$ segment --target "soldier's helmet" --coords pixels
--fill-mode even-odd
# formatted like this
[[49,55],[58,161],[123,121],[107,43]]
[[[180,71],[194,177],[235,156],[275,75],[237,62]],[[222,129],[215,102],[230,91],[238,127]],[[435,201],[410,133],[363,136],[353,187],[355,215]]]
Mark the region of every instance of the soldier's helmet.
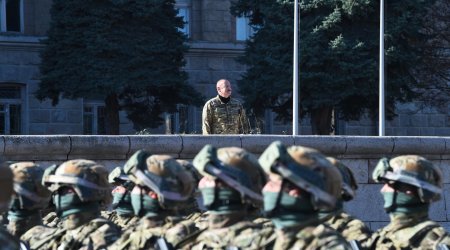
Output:
[[9,208],[9,204],[11,196],[13,192],[13,174],[10,168],[6,166],[0,166],[0,213],[6,212]]
[[65,162],[60,165],[53,165],[45,170],[42,182],[49,190],[55,193],[62,188],[72,188],[78,198],[79,199],[73,199],[73,202],[80,203],[94,202],[98,201],[101,206],[106,206],[110,204],[112,199],[111,190],[111,186],[108,181],[108,170],[103,166],[91,160],[79,159],[71,160]]
[[379,161],[372,174],[374,181],[388,183],[401,183],[413,186],[417,189],[417,193],[422,203],[430,203],[439,200],[441,197],[443,183],[442,182],[442,171],[436,166],[435,166],[428,160],[423,157],[416,155],[402,155],[394,158],[390,160],[383,158]]
[[327,159],[331,162],[333,166],[337,167],[342,177],[343,182],[342,183],[342,189],[341,196],[340,198],[345,201],[349,201],[353,199],[355,196],[356,191],[358,187],[356,180],[350,168],[337,159],[333,157],[327,157]]
[[190,172],[184,168],[172,157],[168,155],[151,155],[151,153],[144,150],[140,150],[131,156],[124,166],[124,171],[135,184],[141,187],[147,187],[157,195],[157,199],[160,207],[165,210],[178,210],[187,204],[185,203],[192,197],[195,185],[194,178]]
[[116,167],[109,173],[108,178],[108,182],[113,185],[118,185],[124,183],[122,182],[130,181],[129,177],[125,174],[122,167]]
[[17,162],[19,163],[14,163],[9,166],[13,173],[14,177],[14,186],[13,205],[12,209],[30,210],[43,209],[47,207],[51,198],[51,193],[46,187],[42,185],[42,177],[44,173],[44,169],[32,162]]
[[[263,198],[261,194],[261,190],[266,181],[266,177],[256,157],[244,149],[236,147],[226,147],[217,149],[211,145],[207,145],[194,157],[193,164],[200,174],[214,181],[212,187],[215,191],[218,188],[217,181],[218,180],[229,188],[235,191],[237,195],[237,200],[226,200],[226,202],[235,202],[239,204],[247,204],[251,208],[256,208],[261,207]],[[212,198],[204,199],[204,205],[208,208],[220,200],[225,199],[230,199],[230,197],[224,197],[216,192],[211,192]],[[237,207],[243,207],[239,205]]]
[[280,141],[274,141],[263,153],[258,160],[267,174],[279,176],[285,181],[287,181],[302,190],[310,194],[311,199],[311,203],[316,210],[323,209],[329,210],[334,208],[337,200],[341,194],[342,178],[338,170],[327,160],[325,156],[315,149],[301,146],[293,146],[286,148]]

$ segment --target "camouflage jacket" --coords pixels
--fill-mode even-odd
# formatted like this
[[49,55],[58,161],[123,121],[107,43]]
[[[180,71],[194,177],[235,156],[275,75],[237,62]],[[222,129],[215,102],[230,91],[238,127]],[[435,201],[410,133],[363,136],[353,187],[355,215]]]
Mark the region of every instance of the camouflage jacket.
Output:
[[439,244],[443,244],[450,248],[450,236],[442,226],[435,222],[427,219],[419,221],[412,218],[409,220],[392,220],[390,224],[374,233],[368,242],[363,246],[367,249],[387,250],[402,249],[415,249],[419,250],[436,249]]
[[217,97],[208,100],[204,106],[202,116],[202,128],[203,134],[245,134],[249,133],[249,123],[242,105],[237,99],[231,98],[228,103],[224,103],[220,100],[219,96],[215,96]]
[[342,212],[333,216],[324,223],[329,226],[335,230],[339,233],[348,241],[356,240],[361,246],[369,239],[371,235],[371,231],[361,220],[357,219],[350,215],[344,212]]
[[42,218],[42,222],[44,226],[51,227],[51,228],[62,227],[63,225],[62,220],[57,216],[56,212],[51,212],[46,215],[46,216]]
[[96,218],[85,224],[74,229],[69,230],[63,227],[61,228],[51,228],[44,226],[37,226],[32,228],[21,237],[21,240],[28,244],[31,249],[37,249],[44,250],[49,249],[53,250],[98,249],[103,249],[118,239],[120,235],[120,229],[111,222],[103,218]]
[[349,244],[341,235],[331,228],[323,224],[316,226],[308,226],[298,231],[290,229],[286,230],[276,230],[277,238],[273,249],[277,250],[292,249],[331,250],[352,250]]
[[185,220],[173,217],[169,217],[165,220],[155,220],[144,216],[139,222],[138,226],[129,228],[123,233],[120,239],[119,239],[111,246],[107,249],[114,250],[119,250],[128,249],[132,250],[147,249],[165,249],[161,246],[158,246],[161,242],[157,240],[163,240],[163,244],[167,244],[169,248],[179,249],[179,243],[192,234],[195,234],[198,230],[193,221]]
[[42,220],[40,215],[38,211],[37,210],[36,214],[31,215],[23,219],[13,220],[9,220],[9,225],[8,223],[7,229],[12,235],[18,238],[27,231],[33,227],[38,225],[42,225]]
[[211,229],[204,229],[196,238],[189,239],[189,243],[183,246],[183,249],[191,249],[195,250],[204,249],[220,249],[233,248],[235,247],[239,249],[270,249],[271,243],[272,245],[275,239],[272,228],[266,228],[260,224],[256,224],[250,221],[241,221],[230,226],[221,228]]
[[139,221],[140,218],[136,216],[124,216],[118,215],[116,211],[112,210],[114,211],[102,211],[101,214],[102,217],[112,222],[118,226],[123,230],[127,229],[128,227],[132,227],[136,226]]
[[19,242],[10,234],[7,231],[0,227],[0,249],[5,250],[18,250],[19,248]]

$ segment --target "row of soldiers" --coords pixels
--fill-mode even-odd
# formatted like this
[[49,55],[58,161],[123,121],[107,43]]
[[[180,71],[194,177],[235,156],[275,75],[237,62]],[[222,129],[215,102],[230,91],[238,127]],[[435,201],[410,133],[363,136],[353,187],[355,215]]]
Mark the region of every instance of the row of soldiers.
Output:
[[[168,155],[154,155],[144,150],[137,151],[124,165],[109,173],[104,166],[89,160],[72,160],[43,169],[31,162],[12,163],[9,167],[0,167],[0,212],[7,212],[8,222],[5,229],[0,229],[0,249],[47,249],[56,250],[79,249],[315,249],[447,249],[450,245],[450,235],[437,223],[429,220],[428,211],[431,203],[440,199],[442,192],[442,172],[425,158],[414,155],[399,156],[389,160],[384,158],[379,161],[373,173],[373,180],[384,184],[381,192],[385,201],[384,209],[390,214],[391,222],[386,226],[373,233],[363,222],[346,213],[343,208],[343,203],[354,198],[357,184],[351,170],[337,159],[325,156],[315,149],[299,146],[288,147],[277,141],[268,146],[259,159],[244,149],[233,147],[216,148],[207,144],[191,162],[175,159]],[[48,213],[48,203],[53,204],[54,212]],[[111,183],[115,186],[111,193]]]

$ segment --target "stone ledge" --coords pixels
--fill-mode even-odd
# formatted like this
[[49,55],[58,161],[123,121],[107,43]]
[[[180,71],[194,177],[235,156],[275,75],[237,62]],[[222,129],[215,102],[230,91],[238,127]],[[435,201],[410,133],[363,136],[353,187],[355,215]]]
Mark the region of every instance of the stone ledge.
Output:
[[444,159],[450,150],[450,137],[396,137],[328,136],[256,135],[232,135],[224,136],[212,135],[208,136],[196,135],[160,135],[136,136],[132,135],[110,136],[55,135],[43,135],[41,136],[4,136],[0,143],[0,152],[6,160],[60,160],[84,157],[84,158],[110,160],[123,160],[139,149],[146,149],[155,154],[169,154],[179,158],[193,158],[198,151],[206,144],[211,144],[218,147],[229,146],[243,147],[255,154],[259,155],[272,141],[279,140],[288,145],[301,145],[315,148],[328,155],[333,155],[342,158],[349,156],[354,159],[377,158],[382,155],[391,156],[402,154],[418,154],[430,157],[434,159]]

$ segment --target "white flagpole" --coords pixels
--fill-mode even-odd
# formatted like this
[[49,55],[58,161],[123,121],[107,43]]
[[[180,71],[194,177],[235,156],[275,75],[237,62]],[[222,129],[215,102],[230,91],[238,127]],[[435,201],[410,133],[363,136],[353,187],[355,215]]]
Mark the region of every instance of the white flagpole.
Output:
[[298,81],[298,25],[299,21],[298,0],[294,0],[294,34],[293,57],[293,135],[298,135],[298,120],[299,122],[298,115],[299,92]]
[[380,0],[380,26],[379,55],[379,136],[384,136],[385,134],[385,86],[384,57],[384,0]]

